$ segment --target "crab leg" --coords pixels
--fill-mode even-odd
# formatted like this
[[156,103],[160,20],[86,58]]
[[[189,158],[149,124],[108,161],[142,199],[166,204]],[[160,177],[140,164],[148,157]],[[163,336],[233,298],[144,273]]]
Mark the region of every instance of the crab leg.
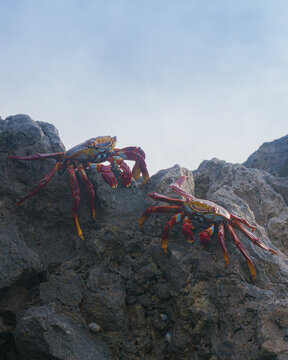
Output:
[[42,154],[38,153],[32,155],[24,156],[20,156],[10,155],[9,158],[11,159],[28,160],[39,160],[45,158],[53,158],[57,160],[60,160],[64,158],[65,153],[64,152],[61,152],[57,153],[49,153],[51,154],[43,153]]
[[132,175],[135,180],[138,180],[140,176],[140,173],[142,173],[144,181],[143,185],[144,184],[148,181],[149,177],[149,174],[146,165],[145,158],[145,154],[143,150],[139,147],[128,147],[120,149],[115,149],[115,154],[120,156],[122,159],[129,160],[134,160],[135,164],[132,170]]
[[36,187],[30,191],[31,192],[15,204],[18,205],[22,204],[27,198],[28,198],[36,194],[46,186],[50,181],[56,172],[60,169],[61,165],[61,163],[59,160],[53,167],[45,176],[45,177],[41,179]]
[[182,207],[178,206],[159,206],[157,207],[150,207],[147,209],[145,211],[140,217],[138,220],[138,223],[140,227],[142,227],[144,223],[145,223],[152,213],[175,213],[180,211]]
[[122,183],[125,187],[129,187],[131,183],[132,178],[132,174],[130,168],[124,161],[120,156],[114,156],[113,158],[113,162],[120,168],[121,172],[121,179]]
[[94,220],[96,219],[96,215],[94,207],[94,204],[95,192],[92,184],[88,178],[84,169],[83,165],[82,164],[77,166],[78,173],[80,177],[80,178],[84,185],[86,189],[86,190],[89,194],[89,202],[92,216]]
[[256,272],[253,264],[251,259],[248,254],[244,248],[233,227],[231,224],[228,224],[227,227],[230,233],[230,234],[234,241],[236,247],[237,247],[244,257],[245,258],[250,270],[252,277],[253,282],[256,278]]
[[186,216],[183,221],[182,232],[187,242],[192,243],[194,240],[192,229],[193,231],[194,227],[192,224],[192,221],[190,220],[188,216]]
[[233,214],[230,214],[231,219],[236,221],[242,223],[248,227],[253,231],[257,228],[256,227],[252,225],[245,219],[239,217]]
[[148,194],[148,196],[156,200],[162,201],[165,202],[170,203],[181,206],[183,204],[183,200],[177,199],[176,199],[169,197],[153,192],[153,193]]
[[214,231],[214,225],[212,225],[212,226],[203,231],[199,234],[201,247],[203,248],[207,248],[209,245],[211,237]]
[[161,240],[161,245],[165,253],[168,253],[167,249],[168,243],[168,238],[170,230],[176,223],[179,223],[184,216],[184,214],[183,212],[175,214],[167,223],[166,221],[166,223],[163,230]]
[[108,185],[113,188],[117,188],[118,184],[116,179],[112,171],[111,172],[111,167],[106,165],[95,163],[89,163],[88,161],[87,166],[93,170],[97,170]]
[[227,269],[229,262],[228,253],[225,244],[225,233],[224,226],[222,223],[218,228],[217,238],[219,242],[224,256],[225,266]]
[[79,224],[79,221],[77,215],[77,211],[79,206],[80,200],[80,191],[78,183],[76,177],[74,167],[73,165],[69,165],[67,168],[67,172],[69,180],[72,196],[74,200],[71,212],[74,222],[78,236],[83,240],[84,240],[83,233]]
[[234,221],[233,224],[235,224],[238,229],[245,235],[249,238],[248,239],[252,241],[252,243],[253,243],[261,248],[271,252],[273,254],[278,254],[275,250],[271,249],[265,245],[265,244],[261,242],[259,238],[258,238],[248,230],[240,223],[238,221]]
[[186,198],[193,199],[191,200],[196,199],[194,196],[188,193],[180,188],[184,181],[185,181],[186,177],[187,176],[182,176],[175,181],[175,182],[170,185],[171,189],[176,193]]

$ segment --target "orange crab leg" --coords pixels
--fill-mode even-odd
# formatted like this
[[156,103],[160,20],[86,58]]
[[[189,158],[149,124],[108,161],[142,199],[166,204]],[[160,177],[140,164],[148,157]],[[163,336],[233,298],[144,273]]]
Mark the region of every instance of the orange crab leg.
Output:
[[153,192],[154,193],[149,193],[148,196],[156,200],[165,202],[174,204],[180,206],[183,204],[183,200],[177,199],[176,199],[169,197]]
[[237,247],[244,257],[245,258],[250,270],[252,277],[253,282],[256,278],[256,272],[254,266],[250,257],[244,248],[233,227],[231,224],[228,224],[227,227],[234,241],[236,247]]
[[186,216],[183,221],[182,232],[187,242],[192,243],[193,243],[194,239],[193,233],[192,231],[194,228],[193,224],[192,226],[192,221],[190,220],[188,216]]
[[138,220],[138,223],[140,227],[142,227],[144,223],[145,223],[152,213],[175,213],[180,211],[182,207],[178,206],[159,206],[157,207],[150,207],[147,209],[145,211],[140,217]]
[[167,253],[168,240],[170,229],[177,223],[179,223],[184,216],[184,214],[183,212],[175,214],[165,225],[162,234],[161,241],[161,245],[165,253]]
[[80,191],[78,183],[76,177],[74,167],[73,165],[69,165],[67,168],[67,172],[71,190],[72,194],[72,196],[74,200],[71,212],[74,222],[78,236],[83,240],[84,240],[83,233],[79,224],[79,221],[77,215],[77,211],[79,206],[80,200]]
[[21,204],[28,198],[36,194],[46,186],[50,181],[56,172],[60,169],[61,165],[61,163],[59,160],[53,167],[45,176],[45,177],[41,179],[36,187],[32,190],[31,190],[29,194],[16,203],[16,205],[20,205]]
[[217,238],[219,242],[224,256],[225,266],[227,269],[229,262],[228,253],[225,244],[225,231],[224,226],[222,223],[218,228]]
[[245,219],[239,217],[235,215],[230,213],[230,215],[231,219],[239,222],[242,223],[248,227],[253,231],[257,228],[256,227],[252,225]]
[[96,215],[94,207],[94,204],[95,192],[92,184],[88,178],[84,169],[83,165],[82,164],[77,167],[77,168],[79,176],[85,187],[89,195],[89,202],[92,216],[94,220],[96,219]]
[[240,223],[238,221],[234,221],[233,224],[235,224],[238,229],[245,235],[249,238],[248,239],[252,241],[252,243],[253,243],[261,248],[271,252],[273,254],[278,254],[275,250],[271,249],[265,245],[265,244],[261,242],[259,238],[258,238],[248,230]]

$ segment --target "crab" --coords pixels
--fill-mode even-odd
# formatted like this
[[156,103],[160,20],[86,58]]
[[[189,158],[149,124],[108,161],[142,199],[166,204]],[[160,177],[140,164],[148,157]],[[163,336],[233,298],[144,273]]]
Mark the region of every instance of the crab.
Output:
[[[100,136],[88,140],[76,146],[65,152],[51,153],[37,153],[33,155],[21,156],[10,155],[9,159],[28,160],[38,160],[52,158],[57,161],[47,174],[39,181],[38,185],[23,198],[17,202],[17,206],[21,204],[27,199],[35,195],[48,184],[57,171],[61,175],[66,169],[68,176],[73,199],[73,204],[71,212],[78,236],[84,241],[83,233],[79,224],[77,213],[80,201],[80,191],[76,175],[77,172],[89,195],[89,200],[92,217],[96,220],[96,215],[94,207],[94,201],[95,193],[92,184],[88,178],[85,171],[86,169],[97,170],[110,187],[116,188],[118,184],[111,168],[116,167],[121,171],[121,182],[125,187],[129,187],[133,176],[135,180],[139,179],[141,172],[143,176],[143,184],[147,183],[149,176],[145,161],[145,152],[139,147],[127,147],[120,149],[115,148],[117,138],[108,136]],[[124,160],[133,160],[135,163],[132,172]],[[109,165],[101,164],[106,161],[110,163]]]
[[[216,224],[217,232],[217,237],[224,256],[225,266],[227,267],[229,263],[228,253],[225,244],[225,230],[227,230],[233,240],[236,247],[244,257],[248,265],[253,281],[256,279],[256,272],[250,256],[244,248],[235,230],[235,227],[248,238],[252,243],[273,254],[278,254],[275,250],[269,248],[263,243],[252,233],[256,228],[246,220],[229,212],[224,208],[210,201],[197,198],[183,190],[181,186],[187,178],[182,176],[169,186],[176,193],[185,198],[185,200],[177,199],[159,194],[155,193],[148,194],[151,198],[168,203],[173,204],[169,206],[151,206],[142,214],[138,220],[139,225],[141,228],[152,213],[175,213],[165,225],[162,234],[161,244],[165,253],[167,253],[167,249],[169,232],[173,226],[183,220],[182,232],[187,241],[191,243],[194,241],[193,231],[194,227],[192,221],[197,219],[203,222],[208,227],[199,234],[200,242],[202,248],[208,248]],[[251,228],[251,232],[246,228]]]

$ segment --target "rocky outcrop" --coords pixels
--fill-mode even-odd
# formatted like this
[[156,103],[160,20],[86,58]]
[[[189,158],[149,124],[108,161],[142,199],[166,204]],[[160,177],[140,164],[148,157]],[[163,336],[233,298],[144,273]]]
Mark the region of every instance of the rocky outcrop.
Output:
[[260,146],[260,148],[251,155],[249,157],[245,163],[244,161],[244,165],[249,168],[257,168],[268,172],[275,176],[284,177],[288,177],[288,135],[271,142],[267,142]]
[[[287,272],[287,187],[284,178],[276,177],[264,171],[218,160],[204,161],[196,171],[192,172],[177,165],[170,169],[158,171],[144,187],[136,181],[127,189],[120,184],[116,190],[112,189],[95,173],[87,174],[95,187],[96,223],[90,216],[88,196],[80,183],[82,197],[78,214],[86,241],[81,241],[76,234],[70,214],[72,202],[66,174],[55,176],[47,188],[18,207],[14,203],[28,192],[53,165],[53,160],[21,161],[8,159],[8,154],[24,154],[65,151],[55,128],[49,124],[34,121],[27,116],[19,115],[0,121],[0,245],[1,249],[0,328],[0,359],[25,360],[60,359],[154,360],[169,359],[197,360],[288,359]],[[227,241],[230,263],[225,269],[222,252],[214,235],[209,249],[201,249],[197,235],[194,244],[188,244],[182,236],[180,225],[171,229],[168,255],[162,251],[160,244],[161,233],[168,216],[154,213],[140,230],[136,221],[146,207],[157,203],[146,195],[152,191],[175,197],[168,185],[182,175],[189,176],[185,190],[200,197],[211,200],[256,224],[256,234],[269,246],[277,250],[280,254],[272,256],[240,236],[245,247],[250,254],[257,273],[256,281],[252,282],[247,264],[227,235]],[[199,233],[201,224],[196,223],[195,234]]]

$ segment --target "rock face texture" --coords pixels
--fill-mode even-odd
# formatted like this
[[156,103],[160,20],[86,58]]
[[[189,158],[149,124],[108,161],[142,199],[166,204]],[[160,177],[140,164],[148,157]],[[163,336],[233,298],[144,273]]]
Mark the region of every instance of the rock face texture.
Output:
[[267,171],[273,175],[281,177],[288,177],[288,135],[287,135],[279,139],[269,142],[264,143],[261,147],[250,156],[244,164],[246,166],[249,168],[256,168]]
[[[85,240],[81,241],[76,234],[71,216],[72,200],[66,174],[56,175],[46,189],[17,207],[14,203],[30,191],[54,164],[53,160],[23,161],[8,159],[9,154],[29,155],[34,153],[65,151],[54,125],[34,121],[26,115],[16,115],[0,122],[0,360],[53,360],[95,359],[100,360],[157,360],[178,359],[189,360],[272,359],[283,360],[288,358],[288,324],[287,199],[287,178],[274,176],[266,171],[218,160],[204,161],[196,171],[192,172],[177,165],[170,169],[158,171],[144,187],[134,182],[128,190],[119,184],[117,190],[111,189],[95,172],[87,174],[95,187],[96,222],[90,217],[88,195],[80,183],[82,197],[78,213]],[[222,252],[214,234],[209,249],[201,249],[197,235],[193,244],[187,243],[182,235],[181,226],[177,225],[170,232],[167,255],[160,247],[161,232],[170,215],[153,214],[140,230],[136,220],[147,207],[157,203],[146,195],[153,191],[170,196],[177,197],[168,186],[181,175],[191,176],[184,189],[199,197],[211,200],[257,225],[256,233],[264,243],[278,251],[278,255],[272,256],[240,235],[240,239],[251,257],[257,272],[256,282],[252,281],[246,262],[227,234],[226,242],[230,263],[225,269]],[[195,234],[200,232],[200,224],[195,224]]]

